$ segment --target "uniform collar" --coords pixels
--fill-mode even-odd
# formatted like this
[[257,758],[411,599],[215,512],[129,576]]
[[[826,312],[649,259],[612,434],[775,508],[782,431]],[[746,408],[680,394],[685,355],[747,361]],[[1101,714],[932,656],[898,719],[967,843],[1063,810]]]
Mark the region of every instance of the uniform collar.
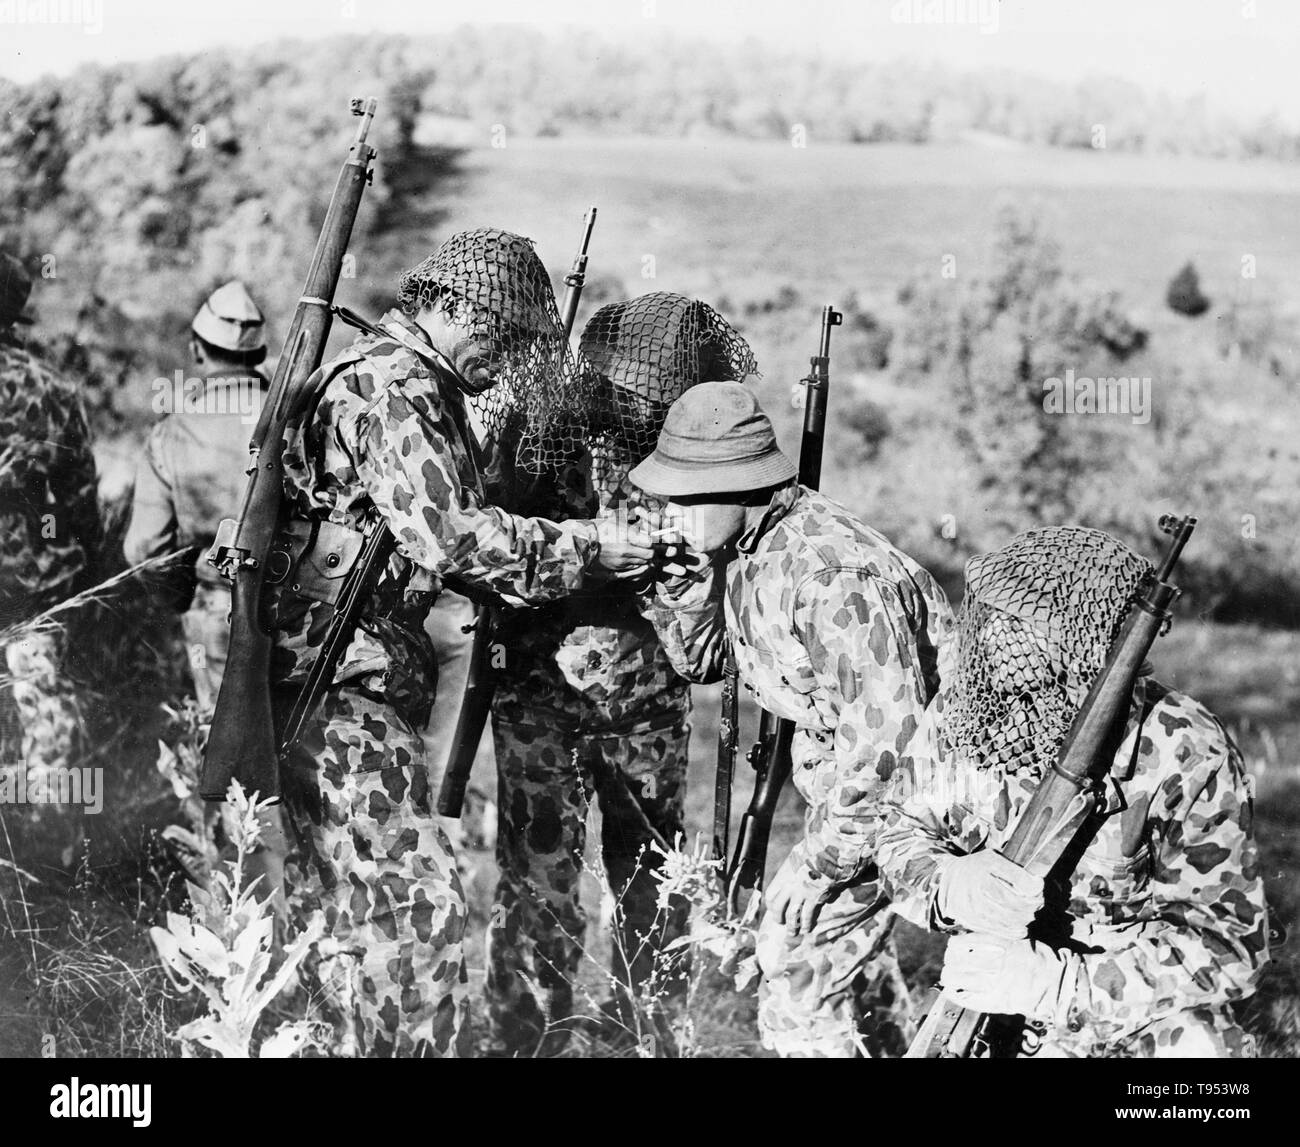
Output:
[[425,330],[398,308],[391,308],[382,315],[377,326],[399,326],[421,343],[432,348],[432,344]]
[[739,552],[749,554],[753,553],[762,537],[790,512],[799,498],[805,493],[805,488],[795,482],[776,491],[757,524],[742,534],[735,546]]

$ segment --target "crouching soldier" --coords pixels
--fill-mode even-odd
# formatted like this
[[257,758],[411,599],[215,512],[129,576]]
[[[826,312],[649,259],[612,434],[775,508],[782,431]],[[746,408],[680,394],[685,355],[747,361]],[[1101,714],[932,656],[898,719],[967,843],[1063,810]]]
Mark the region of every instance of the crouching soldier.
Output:
[[1251,790],[1241,757],[1219,721],[1203,705],[1146,675],[1139,675],[1092,838],[1065,877],[1044,884],[1000,854],[1085,699],[1149,565],[1117,540],[1097,530],[1058,526],[1024,533],[1002,549],[969,561],[953,672],[947,675],[899,771],[878,838],[877,859],[896,911],[920,926],[951,933],[941,979],[946,997],[976,1012],[1028,1018],[1037,1034],[1010,1051],[1072,1057],[1237,1057],[1254,1053],[1230,1006],[1251,994],[1267,954],[1267,922],[1259,862],[1253,836]]
[[938,653],[953,623],[945,595],[929,573],[833,500],[794,482],[796,467],[777,447],[771,424],[746,386],[718,381],[688,390],[669,411],[654,454],[630,475],[641,488],[670,500],[669,512],[682,522],[688,545],[712,561],[698,576],[664,581],[655,597],[654,622],[676,666],[693,681],[717,678],[728,638],[743,682],[764,708],[797,724],[792,751],[795,787],[807,803],[804,835],[786,858],[768,892],[759,938],[761,1032],[765,1045],[789,1056],[901,1055],[913,1031],[911,1005],[893,950],[891,913],[881,906],[874,856],[879,799],[938,684]]

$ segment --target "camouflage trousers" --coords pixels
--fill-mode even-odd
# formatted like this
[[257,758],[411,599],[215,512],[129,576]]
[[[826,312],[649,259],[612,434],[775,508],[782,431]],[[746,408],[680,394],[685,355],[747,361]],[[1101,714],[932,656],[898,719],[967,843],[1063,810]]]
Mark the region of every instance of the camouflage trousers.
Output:
[[[0,769],[26,769],[25,783],[29,790],[54,787],[64,771],[79,764],[84,745],[83,719],[77,694],[62,671],[63,639],[57,631],[28,632],[5,649],[11,693],[17,719],[16,736],[6,736],[5,756]],[[43,804],[27,805],[13,826],[49,857],[57,856],[65,868],[73,863],[83,835],[83,808],[76,804]]]
[[759,926],[756,951],[763,976],[760,986],[758,1020],[763,1046],[785,1057],[809,1058],[898,1057],[906,1050],[916,1030],[913,1004],[897,960],[892,937],[893,916],[889,909],[870,911],[880,889],[875,882],[865,882],[845,889],[824,905],[811,932],[794,937],[776,920],[765,915]]
[[588,811],[594,793],[600,805],[602,858],[617,905],[611,971],[623,988],[645,984],[655,971],[655,958],[662,945],[679,935],[684,925],[683,911],[658,912],[658,886],[651,873],[661,861],[648,847],[655,834],[671,844],[682,830],[689,732],[686,720],[666,729],[636,731],[623,735],[581,734],[538,725],[508,723],[494,716],[493,729],[498,772],[497,856],[500,874],[488,930],[488,999],[495,1034],[506,1050],[531,1054],[545,1035],[547,1049],[563,1044],[564,1021],[573,1015],[573,990],[583,954],[586,915],[579,898]]
[[1155,1020],[1120,1040],[1106,1040],[1086,1026],[1075,1032],[1064,1029],[1050,1032],[1043,1038],[1030,1045],[1032,1057],[1041,1059],[1058,1058],[1201,1058],[1208,1059],[1253,1058],[1258,1054],[1255,1041],[1225,1008],[1204,1007],[1180,1011]]
[[421,739],[378,696],[350,682],[329,690],[313,722],[283,769],[284,804],[295,842],[285,867],[292,915],[301,926],[311,914],[320,913],[327,929],[312,964],[335,1021],[341,1048],[371,1057],[455,1056],[465,1054],[467,991],[463,955],[466,903],[451,847],[433,814]]

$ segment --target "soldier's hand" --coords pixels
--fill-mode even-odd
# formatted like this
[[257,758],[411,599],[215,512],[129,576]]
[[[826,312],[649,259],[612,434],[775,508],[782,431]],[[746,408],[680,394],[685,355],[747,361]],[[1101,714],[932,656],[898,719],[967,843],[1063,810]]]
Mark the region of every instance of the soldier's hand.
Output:
[[1016,939],[1028,935],[1028,927],[1043,904],[1044,886],[1042,878],[1030,873],[995,850],[987,849],[945,860],[938,879],[934,906],[942,925],[957,925],[970,931]]
[[600,544],[599,565],[617,578],[635,578],[647,574],[656,560],[664,563],[658,568],[682,570],[675,562],[681,547],[675,544],[664,545],[644,523],[630,522],[611,515],[597,519],[597,534]]
[[823,905],[833,897],[837,888],[829,878],[803,865],[782,865],[766,894],[766,911],[783,924],[791,935],[798,936],[811,932]]
[[976,1011],[1001,1015],[1017,1015],[1052,1020],[1068,1006],[1076,992],[1082,957],[1034,941],[971,933],[952,937],[948,944],[940,980],[943,992],[954,1002]]

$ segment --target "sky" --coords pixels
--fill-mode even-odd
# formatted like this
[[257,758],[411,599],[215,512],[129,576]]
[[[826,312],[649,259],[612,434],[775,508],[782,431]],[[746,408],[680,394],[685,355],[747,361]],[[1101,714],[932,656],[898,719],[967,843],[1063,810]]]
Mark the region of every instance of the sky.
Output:
[[603,29],[610,37],[634,38],[650,28],[715,39],[757,38],[803,50],[871,61],[911,58],[965,69],[1008,68],[1072,83],[1109,74],[1180,98],[1202,93],[1211,109],[1254,119],[1273,112],[1288,126],[1300,128],[1300,86],[1295,75],[1300,56],[1300,2],[1293,0],[933,0],[439,0],[145,0],[0,0],[0,76],[23,81],[48,73],[61,74],[87,61],[112,62],[293,36],[314,37],[371,31],[425,35],[464,23],[504,22],[558,29],[566,24]]

